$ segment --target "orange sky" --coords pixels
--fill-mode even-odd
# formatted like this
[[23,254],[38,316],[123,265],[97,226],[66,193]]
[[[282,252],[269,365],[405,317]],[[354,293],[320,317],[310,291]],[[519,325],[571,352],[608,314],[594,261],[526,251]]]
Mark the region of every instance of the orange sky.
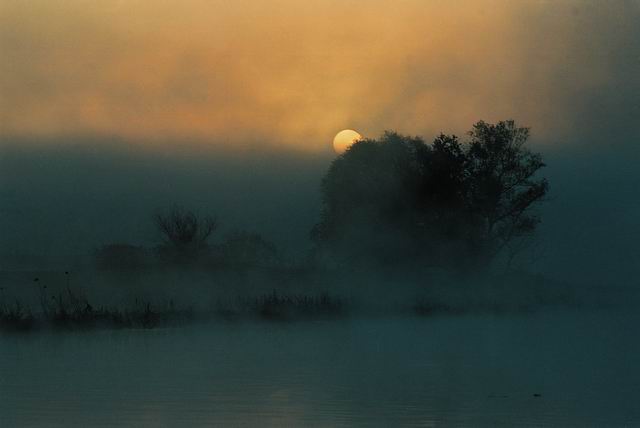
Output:
[[546,138],[579,128],[582,97],[632,77],[620,70],[621,53],[640,15],[639,2],[527,1],[324,0],[320,1],[278,0],[187,0],[177,1],[155,0],[3,0],[0,7],[0,135],[52,136],[97,134],[116,135],[138,141],[197,139],[213,145],[251,145],[280,146],[310,151],[329,150],[334,133],[348,127],[371,137],[387,129],[430,137],[434,132],[462,132],[478,119],[495,120],[511,118],[534,128],[534,134]]

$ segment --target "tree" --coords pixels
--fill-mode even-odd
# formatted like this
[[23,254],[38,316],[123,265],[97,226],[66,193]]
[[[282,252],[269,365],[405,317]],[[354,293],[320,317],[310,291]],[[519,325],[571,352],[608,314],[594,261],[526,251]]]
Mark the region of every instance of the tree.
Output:
[[529,209],[547,193],[547,180],[534,178],[537,171],[544,166],[540,156],[522,147],[529,136],[528,128],[517,128],[512,120],[493,125],[478,121],[469,134],[470,140],[462,144],[456,136],[440,134],[430,145],[420,138],[404,136],[394,132],[386,132],[378,139],[362,139],[333,161],[321,184],[323,208],[320,221],[313,229],[311,234],[319,249],[332,254],[336,259],[351,263],[363,260],[387,263],[416,262],[439,266],[468,266],[489,262],[499,252],[517,239],[530,235],[540,220]]
[[196,260],[205,253],[208,248],[207,241],[211,235],[217,228],[217,222],[215,218],[210,216],[200,217],[191,211],[175,206],[167,213],[158,212],[154,217],[154,221],[157,229],[163,238],[163,242],[158,248],[158,254],[163,262],[183,264],[191,262]]
[[479,121],[468,134],[471,138],[467,149],[468,191],[468,207],[480,220],[482,225],[481,234],[478,238],[479,249],[490,259],[506,247],[514,248],[521,245],[521,240],[530,237],[540,221],[540,217],[530,211],[531,206],[542,199],[548,191],[548,181],[543,178],[535,178],[535,174],[545,165],[540,154],[533,153],[524,147],[529,135],[529,129],[516,126],[513,120],[509,120],[493,125]]
[[388,131],[379,140],[369,139],[361,140],[333,162],[322,182],[323,209],[320,222],[312,229],[312,239],[322,247],[348,263],[375,258],[385,262],[394,262],[397,257],[403,258],[412,245],[408,228],[418,222],[415,197],[419,173],[418,152],[427,148],[420,138],[407,137]]

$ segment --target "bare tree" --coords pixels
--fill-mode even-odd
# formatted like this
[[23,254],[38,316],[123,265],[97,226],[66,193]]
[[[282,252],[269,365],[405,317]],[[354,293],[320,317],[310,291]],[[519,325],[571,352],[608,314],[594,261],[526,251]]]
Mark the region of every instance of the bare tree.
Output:
[[185,262],[196,258],[204,251],[208,248],[207,241],[217,227],[217,221],[215,217],[209,216],[200,217],[195,213],[175,205],[168,213],[159,212],[154,215],[154,221],[157,229],[163,237],[164,242],[159,248],[161,256],[167,261],[168,258],[178,261]]

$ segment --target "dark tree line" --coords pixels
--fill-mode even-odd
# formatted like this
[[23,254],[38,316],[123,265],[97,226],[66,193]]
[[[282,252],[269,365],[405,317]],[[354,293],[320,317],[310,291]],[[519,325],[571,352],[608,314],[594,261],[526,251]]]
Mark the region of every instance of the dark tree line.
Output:
[[[480,121],[474,125],[464,142],[454,135],[441,134],[428,144],[420,137],[405,136],[394,132],[385,132],[380,138],[360,140],[333,161],[321,184],[323,206],[320,221],[312,230],[311,236],[316,245],[316,254],[345,265],[356,265],[363,262],[393,265],[410,263],[436,267],[470,268],[486,265],[505,249],[513,252],[531,237],[541,219],[532,208],[543,199],[548,190],[548,181],[537,176],[544,163],[540,155],[525,148],[530,131],[509,121],[490,124]],[[219,225],[213,216],[203,216],[175,206],[172,210],[157,213],[153,219],[162,242],[154,250],[156,258],[162,265],[213,265],[233,267],[271,265],[278,264],[278,250],[256,233],[235,232],[217,246],[209,242]],[[104,265],[135,266],[145,259],[145,249],[124,244],[104,246],[97,255]]]
[[544,197],[548,189],[548,181],[535,175],[544,165],[541,156],[524,147],[529,135],[529,128],[517,127],[513,121],[500,122],[494,125],[480,121],[474,125],[464,143],[454,135],[439,135],[430,145],[418,137],[404,136],[394,132],[386,132],[378,139],[365,139],[357,142],[333,162],[321,184],[323,208],[320,222],[313,228],[311,235],[321,253],[330,254],[336,260],[346,263],[369,261],[381,263],[420,263],[433,266],[469,267],[488,264],[499,252],[531,236],[540,220],[531,208]]
[[107,270],[120,270],[129,271],[157,265],[169,267],[197,267],[241,269],[255,267],[275,267],[280,261],[279,253],[276,247],[259,234],[246,231],[235,231],[229,234],[218,245],[210,242],[213,234],[217,231],[218,221],[214,216],[202,215],[178,206],[175,206],[169,210],[159,211],[153,216],[153,221],[161,242],[152,249],[126,244],[113,244],[105,245],[96,250],[95,257],[98,267]]

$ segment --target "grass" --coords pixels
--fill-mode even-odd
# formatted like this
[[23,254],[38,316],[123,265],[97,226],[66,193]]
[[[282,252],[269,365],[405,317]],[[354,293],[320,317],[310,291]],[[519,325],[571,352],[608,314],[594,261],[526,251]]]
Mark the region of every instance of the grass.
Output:
[[[365,313],[387,313],[391,311],[411,312],[416,315],[425,317],[445,315],[529,313],[547,307],[579,307],[580,303],[573,295],[571,289],[561,284],[551,283],[530,277],[506,277],[490,282],[486,280],[478,283],[463,284],[451,283],[434,284],[420,291],[420,299],[413,292],[396,295],[385,295],[388,301],[378,302],[372,296],[384,296],[373,289],[369,295],[361,294],[360,300],[346,299],[327,292],[322,293],[273,291],[246,297],[229,297],[206,309],[200,305],[197,312],[192,308],[178,308],[172,300],[164,301],[138,299],[125,305],[117,306],[96,306],[81,293],[73,292],[69,286],[52,295],[43,284],[33,291],[40,292],[40,305],[29,306],[20,301],[5,298],[4,291],[0,287],[0,331],[29,331],[43,328],[64,330],[106,328],[154,328],[160,326],[173,325],[192,320],[229,320],[252,319],[271,321],[290,321],[341,318],[357,311]],[[198,294],[208,299],[212,295]]]
[[6,304],[4,303],[0,304],[0,329],[12,331],[27,331],[33,329],[35,322],[35,318],[32,313],[30,308],[26,307],[16,300],[13,304]]
[[176,307],[172,300],[159,305],[147,301],[136,299],[133,304],[126,308],[96,307],[90,303],[86,297],[74,293],[68,288],[62,292],[49,298],[43,290],[40,300],[41,312],[35,315],[30,307],[24,305],[17,301],[12,305],[0,304],[0,331],[29,331],[41,328],[62,329],[70,330],[77,329],[112,328],[152,328],[162,325],[174,324],[193,318],[193,312],[190,308],[182,309]]
[[[44,287],[40,289],[40,312],[34,312],[32,308],[17,301],[12,304],[0,303],[0,331],[9,332],[23,332],[41,329],[62,330],[71,330],[141,328],[150,329],[160,326],[173,325],[196,319],[196,312],[191,308],[179,308],[170,300],[158,305],[146,300],[136,299],[131,306],[120,308],[93,305],[86,297],[67,288],[57,294],[49,295]],[[291,321],[305,319],[316,319],[337,318],[346,314],[348,307],[346,300],[323,293],[315,295],[283,294],[275,291],[252,298],[239,298],[228,304],[219,302],[213,313],[200,313],[198,316],[220,318],[227,320],[254,318],[271,321]]]
[[274,290],[272,292],[253,298],[238,299],[235,303],[230,305],[219,302],[216,313],[226,319],[251,318],[256,318],[271,321],[290,321],[304,319],[333,318],[344,316],[348,311],[347,300],[331,296],[327,293],[321,293],[316,295],[288,294],[282,294]]

